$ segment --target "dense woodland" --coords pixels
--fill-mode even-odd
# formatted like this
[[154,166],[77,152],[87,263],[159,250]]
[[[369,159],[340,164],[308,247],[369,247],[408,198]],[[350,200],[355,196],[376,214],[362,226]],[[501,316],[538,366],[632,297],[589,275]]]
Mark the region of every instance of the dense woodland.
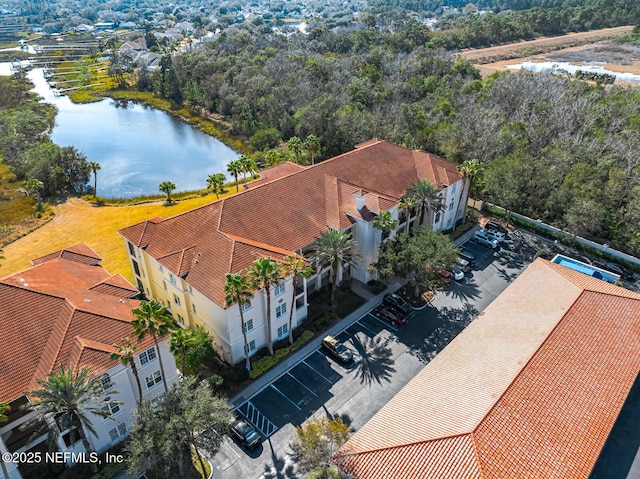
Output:
[[8,77],[0,76],[0,153],[4,162],[11,167],[18,179],[26,179],[24,192],[37,199],[48,198],[60,193],[79,193],[83,192],[89,179],[89,172],[85,156],[72,147],[61,147],[51,142],[49,134],[54,124],[56,111],[54,106],[41,102],[29,90],[33,87],[25,77]]
[[638,167],[640,146],[640,94],[636,89],[608,88],[555,76],[529,73],[499,74],[483,80],[471,65],[435,45],[429,32],[412,22],[403,31],[385,33],[374,30],[340,31],[318,28],[308,36],[284,37],[266,35],[255,26],[242,26],[227,32],[216,42],[194,52],[165,61],[161,73],[141,77],[138,84],[176,102],[200,106],[229,118],[237,135],[245,137],[258,150],[266,152],[292,137],[319,136],[321,148],[319,159],[346,152],[359,142],[375,136],[409,147],[429,150],[457,163],[477,158],[485,171],[474,178],[479,195],[514,210],[637,254],[640,246],[640,174]]

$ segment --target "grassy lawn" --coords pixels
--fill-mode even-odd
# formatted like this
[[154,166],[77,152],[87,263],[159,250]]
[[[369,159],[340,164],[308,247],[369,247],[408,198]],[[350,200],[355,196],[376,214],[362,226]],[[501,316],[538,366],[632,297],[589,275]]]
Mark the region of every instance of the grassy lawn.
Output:
[[[4,260],[0,260],[0,276],[6,276],[31,266],[30,260],[81,242],[85,243],[95,250],[104,260],[101,265],[112,274],[120,273],[133,283],[133,276],[131,271],[123,238],[115,231],[156,216],[167,218],[215,201],[215,194],[181,201],[165,207],[162,201],[140,205],[109,207],[97,207],[77,198],[72,198],[55,207],[56,215],[54,219],[35,231],[4,247]],[[231,188],[228,194],[233,194],[236,190]]]

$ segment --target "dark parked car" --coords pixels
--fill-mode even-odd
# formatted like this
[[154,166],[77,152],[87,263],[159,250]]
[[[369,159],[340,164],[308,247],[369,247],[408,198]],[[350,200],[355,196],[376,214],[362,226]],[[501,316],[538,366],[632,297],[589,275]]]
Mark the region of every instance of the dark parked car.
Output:
[[474,264],[476,259],[474,255],[468,250],[464,248],[460,248],[459,257],[469,262],[469,264]]
[[504,234],[505,236],[508,235],[508,231],[505,227],[498,223],[493,221],[490,221],[485,224],[485,229],[497,231]]
[[406,318],[401,312],[394,308],[387,306],[383,304],[374,309],[373,313],[380,319],[388,322],[394,325],[399,326],[406,324]]
[[603,268],[614,273],[619,275],[622,278],[626,280],[634,280],[635,278],[634,273],[626,269],[621,266],[614,263],[607,262],[603,266]]
[[261,441],[261,436],[251,425],[242,419],[238,418],[232,425],[230,435],[236,440],[245,448],[251,449],[257,446]]
[[394,293],[389,293],[384,296],[383,300],[383,304],[390,306],[407,315],[412,311],[411,305],[400,296]]
[[343,363],[349,363],[353,359],[353,355],[351,351],[342,343],[332,336],[326,336],[322,341],[322,345],[329,354],[339,361]]

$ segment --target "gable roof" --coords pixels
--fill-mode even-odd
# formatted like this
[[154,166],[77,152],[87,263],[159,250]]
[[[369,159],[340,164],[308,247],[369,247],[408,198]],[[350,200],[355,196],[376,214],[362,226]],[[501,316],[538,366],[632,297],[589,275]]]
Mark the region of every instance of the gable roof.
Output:
[[334,459],[353,478],[413,478],[417,477],[478,478],[543,478],[588,477],[640,369],[640,295],[539,258],[335,454]]
[[[145,248],[146,252],[175,274],[185,276],[188,283],[222,307],[224,303],[223,290],[226,274],[237,272],[249,266],[252,260],[267,255],[275,257],[295,252],[308,245],[329,228],[344,229],[357,217],[370,221],[375,215],[396,205],[414,182],[425,179],[431,182],[438,188],[462,178],[455,165],[426,152],[410,150],[384,141],[374,139],[358,146],[352,151],[306,168],[285,164],[267,171],[265,181],[237,194],[165,220],[157,218],[120,230],[120,234],[134,245]],[[355,208],[355,192],[367,193],[366,207],[359,211]],[[186,257],[187,248],[190,256]]]
[[[0,400],[10,401],[37,387],[36,379],[42,379],[59,366],[91,367],[93,374],[100,374],[118,363],[109,358],[114,344],[131,333],[132,309],[140,304],[131,298],[138,292],[120,275],[111,276],[99,265],[100,257],[86,245],[82,244],[33,260],[35,266],[0,280],[0,296],[2,300],[0,311]],[[152,345],[152,340],[148,339],[140,345],[141,349]]]

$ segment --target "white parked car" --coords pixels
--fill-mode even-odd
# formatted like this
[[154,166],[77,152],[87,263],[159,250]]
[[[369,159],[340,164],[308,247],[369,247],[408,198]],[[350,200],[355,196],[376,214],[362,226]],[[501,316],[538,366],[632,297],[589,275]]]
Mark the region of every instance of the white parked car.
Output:
[[476,231],[474,235],[470,240],[482,246],[489,248],[494,249],[498,247],[498,241],[494,238],[489,236],[482,230]]
[[461,281],[464,277],[464,272],[458,268],[457,267],[453,267],[451,271],[453,277],[455,281]]
[[459,256],[457,260],[459,269],[460,269],[464,272],[468,271],[470,269],[470,265],[469,261],[460,257]]
[[495,230],[487,229],[483,229],[484,234],[500,243],[501,242],[505,240],[506,236],[503,232]]

